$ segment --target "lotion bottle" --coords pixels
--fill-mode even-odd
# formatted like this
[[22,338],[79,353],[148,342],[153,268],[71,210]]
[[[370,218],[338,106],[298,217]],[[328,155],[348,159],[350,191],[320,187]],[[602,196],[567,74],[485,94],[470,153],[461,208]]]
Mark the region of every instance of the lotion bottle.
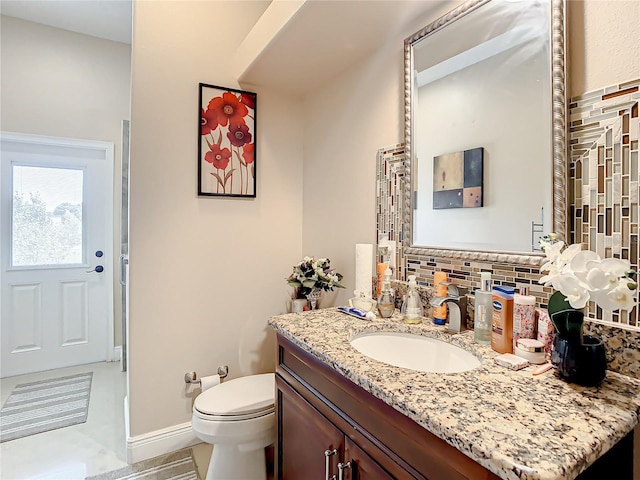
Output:
[[422,323],[423,316],[422,303],[417,290],[416,275],[410,275],[409,278],[408,292],[401,309],[403,316],[403,322],[410,324]]
[[513,306],[514,288],[503,286],[494,286],[492,290],[492,322],[491,345],[492,349],[499,353],[513,353],[512,326],[513,328]]
[[491,343],[492,308],[491,274],[488,272],[481,272],[481,276],[480,289],[475,291],[474,318],[474,339],[476,343],[487,345]]

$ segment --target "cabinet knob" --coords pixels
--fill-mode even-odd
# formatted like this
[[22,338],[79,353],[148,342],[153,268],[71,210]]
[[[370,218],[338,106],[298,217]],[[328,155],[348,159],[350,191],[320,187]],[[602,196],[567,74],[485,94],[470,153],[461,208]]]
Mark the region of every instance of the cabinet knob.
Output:
[[325,480],[335,480],[335,474],[334,476],[330,478],[329,476],[330,472],[330,457],[338,453],[337,449],[331,450],[326,449],[324,453],[325,459]]
[[344,480],[344,470],[351,467],[351,462],[349,462],[343,463],[341,462],[337,465],[339,473],[338,476],[338,480]]

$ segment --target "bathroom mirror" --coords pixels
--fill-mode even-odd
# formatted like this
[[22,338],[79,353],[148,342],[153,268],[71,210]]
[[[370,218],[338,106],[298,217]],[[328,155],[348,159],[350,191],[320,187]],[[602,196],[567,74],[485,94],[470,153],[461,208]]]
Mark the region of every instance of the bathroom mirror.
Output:
[[404,197],[404,252],[411,254],[535,265],[539,265],[543,257],[538,245],[539,237],[553,231],[566,238],[567,227],[566,174],[566,130],[564,0],[469,0],[405,40],[405,141],[407,169]]

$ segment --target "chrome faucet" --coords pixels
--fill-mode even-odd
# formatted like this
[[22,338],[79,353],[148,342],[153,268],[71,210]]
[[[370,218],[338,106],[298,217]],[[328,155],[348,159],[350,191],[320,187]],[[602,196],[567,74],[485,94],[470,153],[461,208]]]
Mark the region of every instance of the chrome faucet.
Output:
[[446,303],[449,306],[448,313],[449,324],[448,331],[459,333],[466,329],[466,314],[467,306],[466,287],[458,286],[450,282],[442,282],[439,284],[447,287],[447,297],[433,296],[429,304],[434,307],[439,307]]

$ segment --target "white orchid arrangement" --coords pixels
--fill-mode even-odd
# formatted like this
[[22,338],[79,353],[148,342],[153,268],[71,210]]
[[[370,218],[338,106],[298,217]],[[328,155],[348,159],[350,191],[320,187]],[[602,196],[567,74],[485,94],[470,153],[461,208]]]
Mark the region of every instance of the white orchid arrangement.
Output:
[[541,240],[540,244],[545,253],[547,261],[541,266],[540,272],[549,272],[541,278],[539,282],[551,287],[565,295],[570,306],[577,309],[584,308],[589,300],[595,301],[602,309],[611,311],[619,309],[630,311],[636,303],[634,291],[638,287],[633,278],[635,272],[631,271],[629,261],[615,258],[602,259],[595,252],[588,250],[582,250],[581,244],[575,244],[567,246],[551,234],[545,239]]
[[582,250],[582,244],[565,245],[554,233],[541,238],[540,245],[546,256],[546,261],[539,270],[545,274],[538,282],[547,286],[552,286],[556,291],[549,300],[549,312],[553,322],[561,336],[581,335],[582,319],[582,311],[578,315],[570,310],[582,310],[589,301],[593,301],[604,310],[612,311],[619,309],[630,311],[636,304],[634,291],[638,286],[634,279],[636,273],[631,271],[629,261],[612,257],[601,259],[599,255],[589,250]]

